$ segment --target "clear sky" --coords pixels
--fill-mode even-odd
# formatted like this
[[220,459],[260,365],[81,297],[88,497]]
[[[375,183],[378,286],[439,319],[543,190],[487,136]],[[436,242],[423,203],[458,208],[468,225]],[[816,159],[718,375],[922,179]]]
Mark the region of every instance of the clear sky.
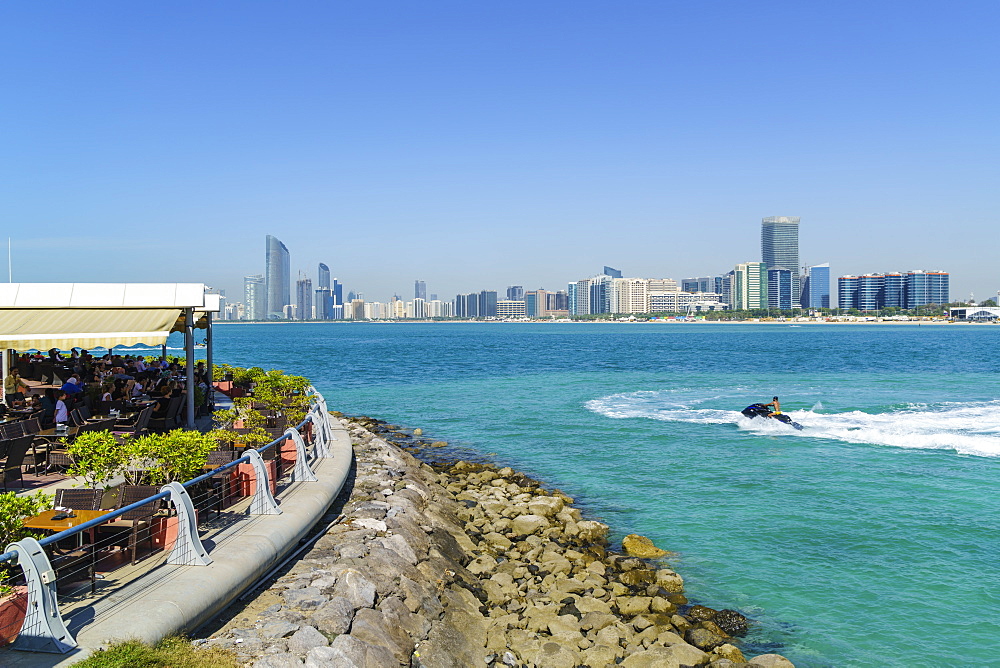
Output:
[[917,268],[950,270],[953,298],[993,296],[1000,287],[995,250],[998,206],[1000,3],[994,1],[682,2],[397,1],[291,2],[8,2],[0,6],[0,219],[14,246],[14,281],[202,281],[242,297],[242,275],[263,272],[264,235],[273,233],[290,248],[293,269],[314,278],[320,260],[348,287],[370,298],[410,297],[417,277],[441,297],[516,284],[557,290],[610,264],[631,276],[679,278],[720,273],[759,256],[760,218],[775,215],[801,215],[800,256],[804,263],[830,262],[832,275]]

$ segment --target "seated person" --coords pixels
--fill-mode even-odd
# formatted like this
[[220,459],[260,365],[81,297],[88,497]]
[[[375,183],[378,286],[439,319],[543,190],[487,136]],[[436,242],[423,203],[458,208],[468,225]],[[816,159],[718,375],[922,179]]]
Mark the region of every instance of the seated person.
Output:
[[83,391],[82,382],[77,374],[73,373],[65,382],[59,390],[68,394],[67,395],[72,396],[82,392]]
[[15,401],[19,401],[23,400],[26,392],[30,391],[29,386],[20,378],[19,371],[16,367],[12,367],[4,381],[4,390],[7,403],[10,404]]

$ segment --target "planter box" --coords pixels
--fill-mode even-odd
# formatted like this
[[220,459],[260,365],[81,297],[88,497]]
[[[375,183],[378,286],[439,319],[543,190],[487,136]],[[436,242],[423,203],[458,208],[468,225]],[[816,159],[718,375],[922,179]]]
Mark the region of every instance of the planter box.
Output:
[[21,630],[28,606],[28,592],[26,586],[16,586],[13,593],[0,598],[0,646],[7,645],[16,639]]
[[[236,488],[241,496],[252,496],[256,490],[256,483],[252,464],[248,463],[242,463],[236,466],[237,473]],[[276,460],[264,460],[265,467],[269,480],[269,486],[273,496],[276,492],[277,464]]]
[[[156,516],[152,518],[151,525],[151,529],[152,541],[155,548],[167,551],[171,550],[176,540],[178,524],[178,515],[171,515],[169,516]],[[195,510],[196,522],[198,515],[198,509]]]
[[280,453],[279,455],[282,461],[283,470],[289,467],[293,467],[297,459],[297,449],[293,439],[287,438],[284,442],[279,445],[280,449]]

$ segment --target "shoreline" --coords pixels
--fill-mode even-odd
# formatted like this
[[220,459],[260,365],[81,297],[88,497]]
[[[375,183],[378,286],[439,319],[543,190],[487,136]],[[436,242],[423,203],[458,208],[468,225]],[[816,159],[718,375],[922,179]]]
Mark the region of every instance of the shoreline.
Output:
[[299,321],[295,320],[279,321],[213,321],[213,326],[282,325],[300,325],[315,324],[341,326],[367,324],[408,325],[447,324],[511,325],[558,324],[581,325],[591,324],[600,325],[618,324],[625,325],[736,325],[793,326],[807,325],[814,326],[868,325],[873,326],[944,326],[951,325],[984,327],[995,326],[1000,323],[938,320],[904,321],[824,321],[804,320],[764,321],[744,320],[740,321],[700,320],[689,321],[675,320],[580,320],[574,321],[552,320],[453,320],[399,319],[401,320],[364,320],[360,321],[338,320],[325,321],[319,320]]
[[663,560],[670,555],[640,536],[628,536],[621,547],[608,544],[609,526],[583,517],[571,498],[507,467],[464,461],[422,461],[412,451],[431,459],[446,443],[422,438],[421,429],[407,430],[367,417],[347,418],[333,412],[350,433],[355,455],[354,483],[337,522],[282,575],[200,645],[233,649],[244,663],[259,668],[306,666],[540,666],[556,668],[583,666],[710,666],[714,668],[789,668],[793,663],[773,653],[747,659],[738,647],[750,621],[735,611],[718,611],[690,603],[683,593],[683,579]]

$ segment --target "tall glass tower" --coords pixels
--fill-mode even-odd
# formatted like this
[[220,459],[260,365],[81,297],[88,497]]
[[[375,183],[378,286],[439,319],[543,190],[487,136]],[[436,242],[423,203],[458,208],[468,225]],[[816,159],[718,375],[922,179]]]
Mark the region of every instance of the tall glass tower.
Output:
[[317,289],[331,289],[330,274],[330,268],[324,263],[318,263],[318,282]]
[[266,240],[265,272],[266,294],[266,311],[265,318],[270,319],[285,319],[284,306],[291,304],[290,287],[290,257],[287,247],[274,236],[267,235]]
[[785,269],[792,272],[792,291],[793,307],[798,307],[800,297],[799,274],[799,260],[798,237],[800,217],[775,216],[762,218],[761,241],[761,250],[762,260],[768,269]]

